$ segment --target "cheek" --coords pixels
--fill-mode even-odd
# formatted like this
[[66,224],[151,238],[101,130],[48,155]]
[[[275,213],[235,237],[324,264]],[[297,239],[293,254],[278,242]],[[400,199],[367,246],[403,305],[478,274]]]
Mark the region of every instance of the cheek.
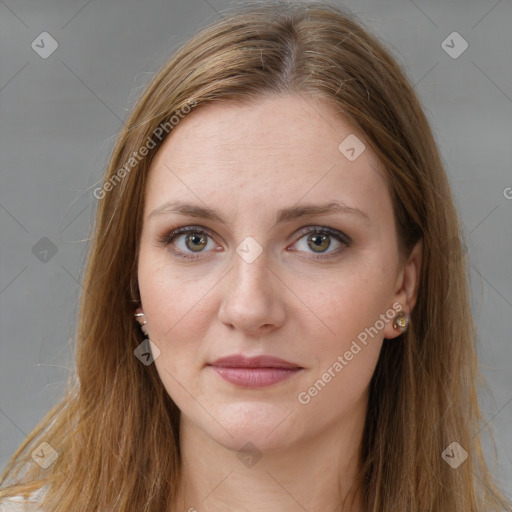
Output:
[[199,277],[197,272],[181,271],[179,265],[171,265],[159,255],[147,254],[141,251],[138,270],[140,295],[147,321],[149,338],[160,349],[160,355],[155,361],[156,368],[167,392],[178,402],[190,399],[190,395],[184,394],[183,385],[193,394],[197,375],[204,363],[201,348],[207,335],[207,331],[212,322],[211,311],[207,311],[212,291],[219,280],[219,276],[207,275]]
[[305,340],[313,347],[311,351],[317,363],[311,370],[311,375],[305,388],[302,403],[314,403],[322,410],[326,407],[334,413],[333,404],[337,404],[338,412],[350,407],[360,398],[370,381],[377,363],[383,340],[383,329],[387,322],[391,321],[391,315],[383,321],[381,315],[385,316],[390,306],[387,301],[390,295],[391,283],[381,265],[370,261],[349,267],[351,271],[338,271],[328,280],[321,280],[323,285],[312,288],[296,290],[299,296],[305,297],[310,310],[303,318],[301,328]]
[[383,341],[382,331],[372,331],[376,319],[371,311],[360,306],[365,304],[357,300],[351,300],[347,289],[347,294],[329,302],[329,314],[323,315],[330,330],[322,326],[325,335],[321,336],[310,329],[306,335],[310,340],[314,340],[314,349],[311,354],[316,364],[312,367],[295,398],[299,408],[309,417],[322,417],[325,423],[335,422],[341,417],[347,417],[353,414],[354,408],[361,406],[365,403],[366,391],[376,367]]
[[[189,338],[207,326],[207,319],[202,314],[207,303],[212,290],[219,280],[219,276],[211,274],[200,275],[178,265],[172,265],[165,259],[170,257],[162,251],[163,256],[159,255],[146,255],[141,252],[138,269],[140,294],[149,327],[149,331],[153,339],[172,343],[172,339]],[[194,329],[190,330],[193,323]]]
[[319,278],[315,282],[309,281],[298,282],[294,290],[298,296],[302,298],[307,306],[306,315],[301,315],[304,322],[302,329],[315,339],[320,342],[317,347],[328,353],[348,349],[352,340],[369,329],[375,328],[380,331],[383,327],[382,322],[378,322],[380,315],[385,314],[390,307],[389,300],[392,289],[392,283],[382,265],[369,260],[365,261],[361,258],[358,262],[333,271],[328,277]]

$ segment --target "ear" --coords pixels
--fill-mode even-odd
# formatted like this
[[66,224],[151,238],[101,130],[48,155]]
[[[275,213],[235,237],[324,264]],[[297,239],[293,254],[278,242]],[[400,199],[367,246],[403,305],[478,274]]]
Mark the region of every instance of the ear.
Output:
[[[423,241],[421,238],[411,251],[405,265],[399,270],[395,286],[396,291],[392,298],[392,307],[397,313],[403,309],[410,316],[417,300],[419,280],[422,262]],[[392,339],[402,334],[393,328],[393,321],[387,323],[384,332],[384,337],[388,339]]]

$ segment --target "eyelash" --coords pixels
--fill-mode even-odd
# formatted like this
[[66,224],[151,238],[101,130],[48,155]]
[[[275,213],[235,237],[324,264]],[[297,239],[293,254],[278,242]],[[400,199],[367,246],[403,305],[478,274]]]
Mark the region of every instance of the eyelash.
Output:
[[[332,228],[317,226],[313,226],[306,231],[300,231],[300,237],[296,240],[298,241],[306,235],[313,234],[328,235],[333,237],[345,246],[329,253],[325,253],[309,258],[315,260],[324,260],[338,255],[347,248],[352,245],[352,240],[348,236],[341,232]],[[179,235],[190,233],[195,233],[213,238],[209,231],[196,226],[187,226],[174,229],[156,238],[156,243],[160,246],[167,247]],[[195,260],[201,258],[202,251],[192,255],[189,253],[183,253],[183,251],[172,248],[171,251],[177,256],[186,260]]]

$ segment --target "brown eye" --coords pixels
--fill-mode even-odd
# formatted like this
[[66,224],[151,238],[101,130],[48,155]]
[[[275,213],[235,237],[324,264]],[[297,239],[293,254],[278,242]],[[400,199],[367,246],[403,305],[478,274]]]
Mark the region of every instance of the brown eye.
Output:
[[161,236],[157,237],[157,244],[166,247],[176,255],[185,259],[195,259],[201,257],[201,253],[207,253],[208,244],[215,246],[213,239],[209,233],[202,229],[192,226],[188,226],[175,229]]
[[207,244],[207,237],[202,234],[198,234],[199,232],[191,233],[186,235],[185,240],[186,245],[191,251],[196,252],[200,252]]
[[320,235],[315,233],[310,235],[307,240],[308,246],[316,252],[322,252],[328,249],[330,245],[330,239],[328,235]]
[[311,254],[316,253],[308,258],[312,259],[325,259],[336,256],[352,245],[352,241],[350,237],[346,235],[342,232],[329,227],[313,226],[304,229],[301,236],[294,245],[294,250]]
[[[352,240],[345,234],[337,230],[327,227],[312,226],[302,231],[302,235],[294,245],[299,246],[291,250],[302,252],[316,253],[317,256],[310,256],[310,259],[324,259],[338,255],[345,249],[351,246]],[[212,246],[210,249],[218,250],[212,236],[206,230],[193,226],[188,226],[175,229],[165,235],[157,237],[157,243],[162,246],[166,247],[177,256],[182,258],[191,260],[201,258],[201,253],[208,253],[208,245],[211,240]],[[334,246],[333,250],[328,251],[333,245],[334,240]]]

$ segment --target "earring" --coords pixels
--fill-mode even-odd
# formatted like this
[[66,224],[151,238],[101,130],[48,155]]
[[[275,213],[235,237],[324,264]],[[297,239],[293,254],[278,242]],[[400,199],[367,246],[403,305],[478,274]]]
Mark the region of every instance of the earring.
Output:
[[409,323],[409,318],[408,314],[404,311],[403,310],[401,311],[395,315],[393,323],[393,328],[398,331],[403,333],[407,330]]
[[146,335],[148,334],[146,326],[147,322],[147,320],[143,319],[144,315],[144,314],[141,309],[142,308],[138,308],[134,314],[136,320],[140,325],[142,332]]

